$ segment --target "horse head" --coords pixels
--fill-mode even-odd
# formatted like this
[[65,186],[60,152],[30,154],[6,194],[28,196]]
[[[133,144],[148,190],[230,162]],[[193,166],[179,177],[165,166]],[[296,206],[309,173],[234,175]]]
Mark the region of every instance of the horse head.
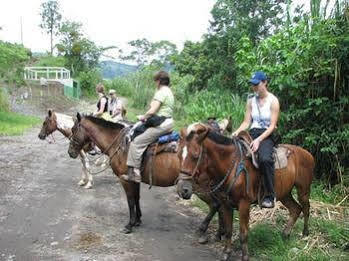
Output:
[[42,127],[38,136],[39,138],[43,140],[49,135],[55,131],[57,130],[57,119],[54,111],[50,109],[48,110],[48,114],[45,119],[42,125]]
[[81,113],[77,113],[77,118],[74,122],[74,124],[72,128],[72,135],[70,139],[69,149],[68,150],[68,154],[73,158],[77,158],[80,152],[86,144],[90,143],[91,141],[84,128],[82,127],[81,122],[83,118],[80,114]]
[[191,125],[185,130],[183,128],[181,131],[182,142],[180,160],[181,158],[181,168],[178,180],[177,187],[177,191],[180,196],[184,199],[190,199],[193,192],[192,181],[198,179],[201,172],[200,170],[200,166],[203,162],[203,148],[202,144],[204,140],[210,131],[210,127],[201,123],[195,123]]

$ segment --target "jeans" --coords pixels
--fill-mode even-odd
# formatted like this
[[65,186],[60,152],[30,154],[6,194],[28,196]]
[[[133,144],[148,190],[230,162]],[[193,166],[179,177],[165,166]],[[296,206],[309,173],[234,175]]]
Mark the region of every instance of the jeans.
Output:
[[[264,178],[264,185],[269,199],[273,200],[275,196],[274,187],[274,173],[275,169],[274,168],[273,149],[275,145],[273,140],[270,134],[270,136],[260,142],[259,148],[257,152],[259,165],[259,168]],[[254,128],[249,131],[252,138],[255,139],[261,135],[266,129],[262,129]]]

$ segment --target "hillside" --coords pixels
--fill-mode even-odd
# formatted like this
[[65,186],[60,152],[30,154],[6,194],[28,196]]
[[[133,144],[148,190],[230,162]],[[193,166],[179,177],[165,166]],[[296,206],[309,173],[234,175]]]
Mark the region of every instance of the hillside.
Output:
[[108,61],[104,61],[100,62],[99,66],[101,70],[102,76],[105,79],[112,79],[119,76],[123,76],[136,71],[137,70],[137,66],[124,64],[116,62],[110,60]]

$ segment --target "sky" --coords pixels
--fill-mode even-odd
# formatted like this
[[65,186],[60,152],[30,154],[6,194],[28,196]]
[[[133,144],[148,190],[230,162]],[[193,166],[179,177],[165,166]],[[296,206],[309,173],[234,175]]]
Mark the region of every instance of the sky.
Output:
[[[207,32],[211,16],[210,12],[214,4],[215,0],[97,0],[59,0],[60,6],[60,11],[64,19],[83,23],[84,34],[99,46],[108,46],[115,45],[124,50],[127,50],[127,42],[133,40],[145,38],[152,42],[163,40],[168,40],[176,44],[180,50],[186,40],[196,41],[200,41],[203,34]],[[39,26],[41,21],[40,10],[40,6],[43,0],[0,0],[1,5],[0,10],[0,40],[21,43],[21,21],[22,19],[23,44],[34,52],[41,51],[48,51],[50,48],[50,43],[49,36],[45,34]]]

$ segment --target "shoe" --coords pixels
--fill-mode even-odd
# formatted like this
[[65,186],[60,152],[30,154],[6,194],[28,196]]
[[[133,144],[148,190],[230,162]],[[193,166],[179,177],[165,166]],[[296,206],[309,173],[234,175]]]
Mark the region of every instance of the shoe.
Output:
[[98,155],[97,154],[97,153],[95,149],[91,149],[93,150],[88,151],[88,154],[92,156]]
[[141,181],[141,177],[140,170],[136,168],[130,167],[128,167],[128,171],[126,176],[126,174],[124,174],[119,177],[126,181],[131,181],[136,183],[140,183]]
[[265,198],[262,203],[261,206],[263,208],[274,208],[274,199],[269,198]]

